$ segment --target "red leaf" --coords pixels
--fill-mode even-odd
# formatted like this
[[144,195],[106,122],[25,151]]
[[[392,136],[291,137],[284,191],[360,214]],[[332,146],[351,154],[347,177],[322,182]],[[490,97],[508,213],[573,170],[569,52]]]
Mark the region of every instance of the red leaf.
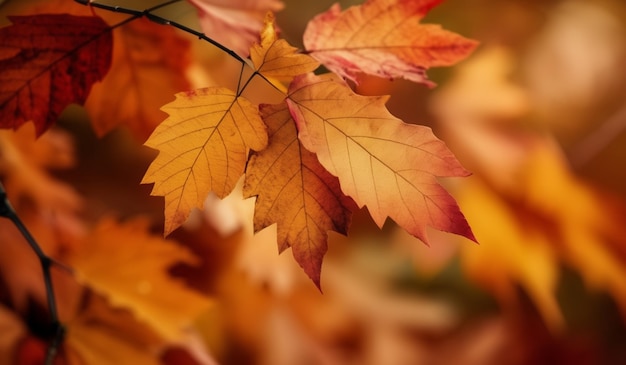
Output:
[[112,48],[112,36],[108,25],[99,17],[62,14],[44,14],[32,16],[13,16],[9,18],[13,24],[0,29],[0,128],[17,128],[27,122],[33,120],[38,137],[53,124],[66,106],[72,103],[83,104],[93,84],[101,79],[110,67]]
[[259,39],[259,34],[263,28],[263,20],[268,11],[275,12],[281,10],[285,5],[279,0],[189,0],[198,10],[200,25],[205,34],[241,55],[246,56],[249,54],[249,47]]
[[353,6],[342,12],[338,4],[311,20],[308,25],[303,37],[305,47],[315,59],[322,63],[330,70],[345,78],[356,82],[359,72],[386,78],[403,78],[433,86],[433,83],[427,80],[425,72],[430,67],[449,66],[466,57],[476,47],[477,42],[445,30],[438,25],[430,24],[420,24],[420,21],[432,7],[436,6],[441,0],[370,0],[359,6]]

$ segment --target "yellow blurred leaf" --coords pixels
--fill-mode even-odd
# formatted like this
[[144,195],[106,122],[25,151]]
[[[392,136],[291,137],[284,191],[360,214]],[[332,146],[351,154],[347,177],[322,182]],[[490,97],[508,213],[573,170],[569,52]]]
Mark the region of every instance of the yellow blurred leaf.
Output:
[[79,281],[109,299],[114,306],[130,309],[137,318],[148,324],[165,339],[175,340],[180,338],[184,329],[190,326],[194,320],[211,305],[211,301],[203,295],[189,288],[181,281],[172,277],[167,270],[175,264],[181,262],[194,264],[197,260],[188,250],[172,242],[148,233],[146,221],[138,219],[123,223],[104,219],[90,234],[85,237],[81,248],[69,255],[68,262],[75,270],[76,276]]
[[614,198],[604,197],[595,190],[580,181],[570,173],[562,159],[553,148],[539,145],[528,156],[527,162],[520,172],[517,189],[504,192],[495,190],[477,179],[465,185],[458,195],[459,202],[476,232],[481,247],[461,246],[463,261],[469,275],[489,289],[506,304],[515,304],[515,284],[519,284],[526,289],[537,305],[546,322],[554,329],[561,327],[563,320],[554,295],[558,278],[560,262],[568,264],[578,271],[590,288],[607,291],[618,303],[622,311],[626,313],[626,259],[625,253],[626,229],[623,225],[626,215],[623,203],[616,203]]
[[67,331],[65,342],[67,356],[69,365],[108,365],[129,364],[156,365],[160,364],[158,351],[163,345],[163,341],[154,333],[136,320],[130,312],[122,309],[114,309],[108,306],[102,298],[96,296],[92,296],[87,308],[76,318],[67,325]]

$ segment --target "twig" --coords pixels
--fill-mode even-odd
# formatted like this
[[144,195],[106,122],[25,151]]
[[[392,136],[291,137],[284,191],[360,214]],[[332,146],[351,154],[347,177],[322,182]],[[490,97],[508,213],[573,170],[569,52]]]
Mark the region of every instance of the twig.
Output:
[[38,244],[19,217],[9,201],[4,187],[0,181],[0,216],[7,218],[15,225],[36,255],[40,262],[42,269],[48,306],[53,330],[55,334],[47,352],[45,364],[52,365],[58,349],[62,342],[65,332],[65,328],[59,321],[57,308],[50,268],[56,262],[45,253]]
[[[153,14],[154,11],[181,1],[182,0],[171,0],[142,11],[124,8],[125,7],[104,4],[95,2],[91,2],[88,0],[74,0],[78,3],[100,9],[132,15],[133,17],[125,21],[124,24],[130,20],[134,20],[145,16],[148,19],[159,24],[172,26],[197,37],[202,40],[206,41],[229,55],[243,64],[248,64],[245,60],[235,52],[225,46],[202,33],[177,22],[167,19],[157,15]],[[117,24],[111,27],[115,28],[121,26]]]

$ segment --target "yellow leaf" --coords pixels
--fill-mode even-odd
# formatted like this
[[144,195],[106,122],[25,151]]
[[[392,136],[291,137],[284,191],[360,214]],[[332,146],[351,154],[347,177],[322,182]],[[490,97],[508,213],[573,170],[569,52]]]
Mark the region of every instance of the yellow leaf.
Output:
[[181,281],[172,277],[167,273],[170,267],[179,262],[196,263],[195,256],[179,245],[148,233],[146,221],[136,219],[122,224],[109,220],[102,221],[89,235],[84,238],[82,248],[69,255],[68,262],[74,269],[78,281],[106,297],[115,306],[129,309],[141,320],[149,325],[163,337],[172,340],[179,338],[183,329],[191,325],[193,320],[210,306],[211,302],[208,298],[186,287]]
[[538,149],[531,157],[523,181],[527,188],[528,201],[542,214],[553,218],[560,237],[561,245],[557,246],[564,261],[576,268],[590,288],[608,291],[612,296],[626,314],[626,258],[624,254],[626,238],[626,229],[624,225],[626,210],[622,201],[614,197],[602,195],[576,178],[567,168],[559,156],[546,149]]
[[344,193],[352,197],[359,206],[366,205],[374,221],[381,227],[388,216],[411,234],[427,243],[426,226],[474,239],[470,228],[454,200],[437,181],[437,177],[465,176],[469,174],[442,141],[436,138],[428,127],[404,123],[389,113],[385,107],[386,97],[367,97],[354,94],[348,86],[332,79],[308,75],[297,79],[290,85],[289,106],[298,128],[298,136],[304,147],[316,154],[321,164],[332,174],[338,177]]
[[623,225],[626,213],[623,203],[601,195],[571,174],[555,149],[540,145],[528,153],[526,163],[518,169],[516,190],[499,191],[480,181],[465,184],[457,197],[481,244],[479,248],[461,246],[463,260],[470,276],[492,291],[507,305],[515,305],[515,285],[520,283],[534,301],[547,324],[555,331],[563,326],[563,318],[554,296],[561,262],[567,264],[578,272],[590,288],[607,291],[617,302],[622,311],[626,313],[626,260],[623,253],[626,240],[626,229]]
[[160,364],[158,351],[165,344],[157,335],[148,328],[137,321],[130,312],[120,309],[114,309],[108,306],[100,296],[91,296],[86,309],[80,313],[77,317],[67,324],[67,331],[64,344],[69,365],[106,365],[129,364],[156,365]]
[[319,163],[314,154],[304,149],[298,140],[296,127],[286,103],[275,105],[267,105],[262,107],[261,114],[269,129],[270,141],[268,148],[252,156],[247,169],[244,190],[244,197],[257,195],[254,218],[254,230],[258,231],[277,222],[278,245],[281,252],[290,246],[296,260],[318,287],[320,286],[320,274],[323,257],[327,250],[328,231],[332,230],[346,234],[351,214],[350,207],[351,201],[341,192],[337,178],[329,174]]
[[510,204],[477,178],[472,178],[464,184],[457,195],[458,201],[469,220],[481,245],[477,247],[460,245],[464,269],[469,277],[489,290],[505,306],[509,308],[517,306],[518,300],[516,284],[520,284],[535,302],[542,316],[551,329],[556,331],[563,327],[563,318],[555,296],[555,292],[558,279],[558,258],[552,247],[549,232],[541,221],[530,212]]
[[264,27],[261,33],[261,44],[254,44],[251,48],[250,57],[256,70],[264,76],[286,81],[290,81],[294,77],[298,75],[313,71],[319,66],[319,63],[309,56],[302,54],[298,54],[296,48],[289,45],[287,41],[283,39],[278,39],[274,23],[274,17],[272,13],[268,13],[265,19]]
[[258,108],[245,99],[224,88],[205,88],[175,95],[177,99],[161,108],[170,115],[154,132],[145,144],[160,152],[147,171],[141,183],[154,183],[152,195],[165,196],[165,235],[169,234],[186,220],[193,208],[201,208],[208,193],[212,191],[221,199],[229,194],[243,173],[250,149],[261,150],[267,145],[267,134],[265,125],[258,114]]

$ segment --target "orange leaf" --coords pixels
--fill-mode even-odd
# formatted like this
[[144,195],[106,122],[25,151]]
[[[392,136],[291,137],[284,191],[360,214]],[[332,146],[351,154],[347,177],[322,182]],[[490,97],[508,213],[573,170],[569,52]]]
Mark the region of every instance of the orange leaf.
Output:
[[267,145],[267,135],[266,128],[258,113],[258,108],[245,99],[224,88],[206,88],[177,94],[175,101],[161,108],[170,115],[153,133],[145,144],[159,150],[159,154],[149,167],[141,183],[155,183],[151,194],[165,196],[165,235],[169,234],[186,220],[193,208],[201,208],[207,195],[212,190],[220,199],[229,194],[243,173],[250,149],[261,150]]
[[86,102],[85,106],[90,115],[95,132],[101,137],[119,125],[125,125],[143,142],[154,129],[167,116],[158,108],[164,104],[171,101],[174,94],[190,88],[184,72],[190,61],[190,42],[179,36],[173,28],[160,25],[145,19],[138,19],[115,31],[115,40],[113,52],[113,63],[110,71],[100,84],[94,86]]
[[108,298],[113,306],[130,309],[137,318],[148,324],[158,333],[166,339],[175,340],[181,338],[182,330],[191,325],[193,320],[210,306],[210,301],[204,296],[188,288],[181,282],[171,277],[167,270],[178,262],[195,263],[195,257],[182,247],[171,242],[147,233],[147,222],[137,219],[120,225],[112,220],[104,220],[84,239],[82,248],[69,255],[68,262],[74,269],[79,282],[92,288],[97,292]]
[[74,16],[66,14],[42,14],[33,16],[15,16],[9,17],[13,24],[0,30],[0,128],[17,128],[30,120],[34,122],[38,136],[50,127],[57,119],[66,106],[72,103],[83,104],[93,84],[101,79],[108,70],[111,62],[112,38],[107,24],[100,17],[86,16]]
[[342,13],[338,4],[311,20],[304,33],[304,45],[308,52],[330,70],[345,78],[356,81],[359,72],[386,78],[404,78],[411,81],[434,85],[426,78],[425,71],[430,67],[449,66],[466,57],[476,47],[477,42],[462,37],[454,33],[444,30],[438,25],[425,25],[418,23],[431,8],[438,4],[441,0],[369,0],[362,5],[350,7]]
[[251,45],[258,40],[258,36],[263,26],[263,21],[264,17],[268,11],[276,12],[282,9],[284,5],[280,0],[231,0],[227,1],[219,0],[188,0],[198,8],[200,25],[204,33],[213,39],[243,56],[247,56]]
[[283,39],[278,39],[276,32],[274,21],[274,17],[272,13],[268,13],[265,20],[265,24],[261,34],[261,43],[252,45],[250,57],[257,71],[265,76],[290,81],[294,77],[298,75],[313,71],[319,66],[319,63],[309,56],[302,54],[298,54],[296,48],[289,45],[287,41]]
[[388,97],[367,97],[354,94],[348,86],[330,78],[307,75],[294,80],[290,86],[288,103],[299,130],[299,139],[306,148],[316,154],[321,164],[332,174],[339,178],[343,192],[353,198],[359,206],[366,205],[375,222],[381,227],[388,216],[413,235],[427,243],[426,226],[458,234],[473,240],[474,235],[454,200],[437,181],[436,177],[465,176],[469,175],[441,140],[436,138],[428,127],[403,123],[388,112],[384,105]]
[[320,286],[320,274],[323,257],[327,250],[328,231],[332,230],[345,234],[350,221],[350,199],[344,196],[340,189],[338,180],[327,172],[319,163],[314,154],[304,149],[298,140],[296,127],[286,104],[264,105],[261,110],[261,114],[269,129],[270,141],[268,148],[252,156],[247,169],[244,190],[244,197],[257,196],[254,219],[254,230],[258,231],[277,222],[278,245],[281,252],[290,246],[296,260],[318,287]]

